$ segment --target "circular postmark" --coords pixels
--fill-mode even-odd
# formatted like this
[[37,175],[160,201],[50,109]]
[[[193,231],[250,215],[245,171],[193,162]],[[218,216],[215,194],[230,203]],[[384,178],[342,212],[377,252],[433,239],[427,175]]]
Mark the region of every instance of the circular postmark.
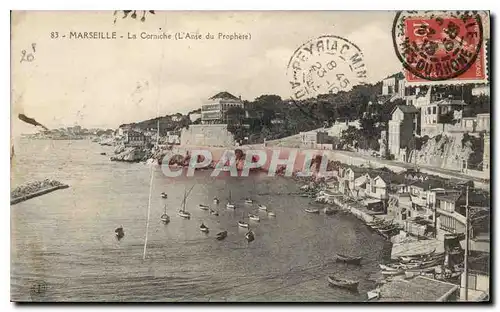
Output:
[[475,62],[481,50],[483,41],[483,28],[481,16],[475,12],[462,11],[450,12],[442,12],[398,11],[393,22],[392,33],[393,44],[397,56],[406,70],[419,78],[432,81],[439,81],[451,79],[459,76],[466,72]]
[[322,94],[335,93],[342,91],[348,91],[354,86],[364,82],[367,73],[363,54],[359,48],[355,44],[344,38],[332,35],[324,35],[309,41],[300,46],[294,53],[290,59],[287,68],[287,76],[291,85],[292,91],[292,98],[296,100],[312,97]]
[[36,281],[31,285],[30,292],[30,297],[33,299],[31,300],[36,300],[44,296],[47,290],[47,285],[45,281],[38,280],[40,281]]

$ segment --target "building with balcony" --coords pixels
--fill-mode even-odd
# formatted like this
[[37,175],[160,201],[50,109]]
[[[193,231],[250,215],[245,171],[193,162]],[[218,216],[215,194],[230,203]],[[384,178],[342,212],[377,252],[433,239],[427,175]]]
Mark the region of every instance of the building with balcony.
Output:
[[227,124],[227,111],[232,107],[238,107],[244,110],[244,104],[240,96],[239,98],[229,93],[224,91],[217,94],[209,98],[207,102],[202,105],[201,112],[201,118],[203,124]]
[[125,139],[124,144],[127,146],[136,147],[140,147],[146,145],[147,141],[147,137],[142,133],[137,131],[131,130],[129,130],[124,133]]
[[450,98],[445,98],[447,99],[443,99],[431,102],[427,105],[421,106],[421,134],[424,135],[434,136],[442,132],[442,126],[440,127],[441,120],[445,115],[449,114],[453,114],[454,111],[462,111],[467,104],[462,100]]

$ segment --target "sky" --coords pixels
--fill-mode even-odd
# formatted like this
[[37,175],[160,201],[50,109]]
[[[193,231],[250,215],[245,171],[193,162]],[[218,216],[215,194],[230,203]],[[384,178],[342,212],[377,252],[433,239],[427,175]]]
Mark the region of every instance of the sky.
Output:
[[[155,15],[147,15],[144,23],[130,18],[114,20],[113,11],[57,11],[13,12],[11,23],[12,114],[24,113],[50,128],[78,125],[89,128],[94,127],[116,128],[123,123],[134,122],[178,112],[184,113],[198,108],[211,96],[221,91],[227,91],[249,101],[262,94],[277,94],[284,98],[291,98],[292,92],[286,74],[286,66],[294,51],[305,42],[322,35],[333,35],[345,38],[357,45],[364,54],[367,71],[367,82],[376,82],[403,69],[393,50],[391,34],[394,12],[376,11],[368,12],[354,11],[334,12],[330,11],[260,12],[167,12],[157,11]],[[68,39],[69,32],[114,32],[127,38],[127,33],[158,33],[160,28],[168,33],[183,32],[198,32],[204,36],[208,32],[230,34],[234,33],[251,34],[251,40],[112,40]],[[19,122],[13,117],[12,127],[13,133],[32,132],[33,127]],[[34,56],[33,61],[21,61],[23,49]],[[58,32],[59,38],[51,39],[51,32]]]

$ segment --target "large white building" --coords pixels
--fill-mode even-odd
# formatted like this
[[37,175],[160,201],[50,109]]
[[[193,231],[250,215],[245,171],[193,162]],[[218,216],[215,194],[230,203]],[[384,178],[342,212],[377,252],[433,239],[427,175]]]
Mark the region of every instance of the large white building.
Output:
[[237,107],[244,108],[244,104],[240,96],[239,98],[227,92],[221,92],[208,99],[208,101],[202,105],[201,116],[203,124],[208,124],[227,123],[227,117],[226,112],[232,107]]
[[395,158],[405,161],[406,155],[401,159],[401,149],[406,149],[410,147],[409,145],[417,129],[418,117],[418,110],[414,106],[402,105],[397,105],[392,112],[392,117],[388,124],[388,145],[389,153],[395,156]]

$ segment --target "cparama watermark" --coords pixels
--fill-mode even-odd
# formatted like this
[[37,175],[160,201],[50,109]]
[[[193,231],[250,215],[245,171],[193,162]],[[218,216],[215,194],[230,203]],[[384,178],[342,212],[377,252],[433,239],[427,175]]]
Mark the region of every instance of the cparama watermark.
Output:
[[291,177],[289,176],[309,177],[314,175],[319,176],[327,176],[333,171],[329,169],[328,151],[309,150],[301,151],[293,150],[289,150],[284,153],[282,149],[270,150],[247,150],[243,152],[242,150],[224,150],[221,155],[215,156],[209,149],[194,149],[183,155],[175,154],[167,155],[163,158],[161,164],[162,172],[168,177],[174,178],[184,176],[190,177],[194,176],[196,170],[205,169],[212,170],[210,177],[217,177],[223,172],[228,172],[231,177],[248,177],[251,171],[262,171],[267,172],[267,177],[282,176]]

